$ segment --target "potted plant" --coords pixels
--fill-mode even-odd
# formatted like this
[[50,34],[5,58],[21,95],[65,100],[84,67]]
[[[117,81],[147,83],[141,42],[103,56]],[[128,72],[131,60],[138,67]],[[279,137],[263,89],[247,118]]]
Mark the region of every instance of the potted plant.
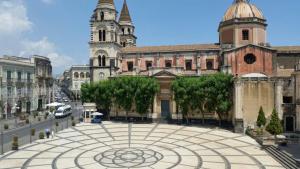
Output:
[[277,135],[281,134],[283,132],[283,128],[277,113],[276,109],[273,109],[272,116],[271,114],[271,119],[269,123],[266,128],[266,129],[270,134],[274,135],[275,139],[275,143],[277,143]]
[[35,129],[31,129],[31,136],[35,136]]
[[35,112],[34,111],[33,116],[35,120],[36,118],[38,115],[38,114],[39,113]]
[[7,130],[9,129],[9,125],[8,124],[4,124],[4,129]]
[[12,150],[16,150],[14,151],[18,150],[18,145],[19,147],[18,142],[18,138],[19,137],[15,136],[13,138],[12,146]]
[[45,137],[45,136],[44,132],[40,132],[39,135],[39,139],[44,139]]

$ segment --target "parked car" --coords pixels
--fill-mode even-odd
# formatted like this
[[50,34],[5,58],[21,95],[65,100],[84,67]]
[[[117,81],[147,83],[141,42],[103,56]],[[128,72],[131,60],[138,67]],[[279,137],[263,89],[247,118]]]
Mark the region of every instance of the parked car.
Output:
[[101,116],[97,115],[98,116],[94,116],[91,121],[91,123],[98,123],[98,124],[102,123],[102,121]]

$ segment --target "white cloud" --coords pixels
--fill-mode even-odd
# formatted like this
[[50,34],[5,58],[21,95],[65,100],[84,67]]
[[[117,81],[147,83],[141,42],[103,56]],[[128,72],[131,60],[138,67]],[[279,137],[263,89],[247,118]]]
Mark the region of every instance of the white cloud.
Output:
[[23,32],[28,31],[32,29],[32,23],[27,16],[27,10],[23,4],[22,1],[16,0],[1,0],[0,5],[0,34],[19,34]]
[[[16,55],[26,57],[33,55],[40,55],[49,57],[51,59],[54,70],[57,73],[63,71],[67,67],[74,63],[74,60],[70,57],[64,54],[61,54],[53,42],[49,41],[47,37],[44,37],[39,40],[32,40],[25,35],[29,32],[34,32],[33,28],[33,24],[30,20],[27,15],[27,9],[22,0],[0,0],[0,55]],[[41,0],[46,3],[51,3],[53,0]]]
[[23,49],[20,53],[19,55],[21,56],[36,55],[40,55],[49,57],[52,62],[52,65],[54,65],[54,67],[60,68],[68,66],[72,66],[70,65],[74,64],[74,60],[71,57],[64,55],[59,54],[56,50],[55,44],[51,42],[46,38],[48,37],[45,37],[38,41],[33,41],[27,40],[23,41],[22,46],[23,44]]

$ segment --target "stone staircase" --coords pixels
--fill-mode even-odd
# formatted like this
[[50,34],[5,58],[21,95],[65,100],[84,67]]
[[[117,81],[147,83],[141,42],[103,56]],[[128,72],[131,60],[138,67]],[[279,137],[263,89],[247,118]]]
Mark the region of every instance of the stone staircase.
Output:
[[278,147],[272,146],[267,146],[265,149],[268,153],[276,159],[281,165],[287,169],[299,169],[300,167],[297,167],[297,163],[295,159],[290,156],[286,153],[277,148]]

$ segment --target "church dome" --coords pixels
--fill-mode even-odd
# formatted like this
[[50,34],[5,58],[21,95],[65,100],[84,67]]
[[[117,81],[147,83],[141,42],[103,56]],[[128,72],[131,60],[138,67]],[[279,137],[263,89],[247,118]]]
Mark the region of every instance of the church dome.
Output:
[[234,19],[252,18],[256,18],[260,19],[265,20],[265,19],[262,12],[254,5],[250,3],[249,4],[249,0],[235,0],[235,1],[228,9],[225,14],[223,18],[223,22],[226,21]]

